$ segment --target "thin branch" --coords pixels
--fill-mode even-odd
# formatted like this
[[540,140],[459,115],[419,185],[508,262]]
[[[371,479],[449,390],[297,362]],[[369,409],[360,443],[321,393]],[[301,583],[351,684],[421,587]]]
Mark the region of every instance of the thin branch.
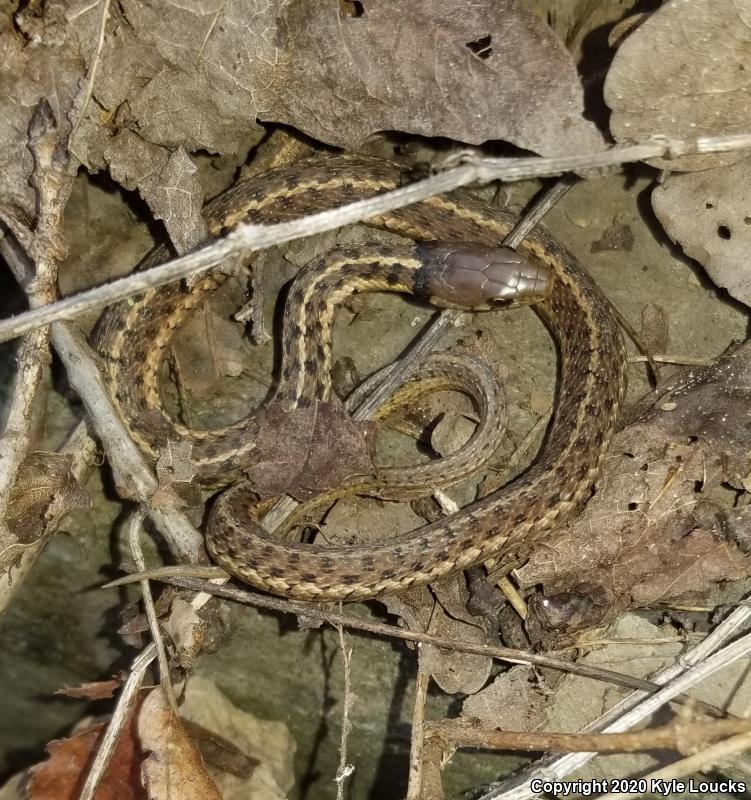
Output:
[[[155,646],[159,665],[161,682],[170,705],[175,714],[179,716],[177,704],[171,680],[168,660],[151,591],[149,580],[142,580],[141,586],[143,601],[153,642]],[[134,514],[129,527],[129,544],[132,556],[136,565],[140,570],[146,566],[140,541],[142,527],[146,514],[139,510]]]
[[[649,692],[658,688],[655,684],[617,672],[517,649],[462,641],[369,621],[358,617],[328,611],[314,604],[307,604],[276,598],[229,586],[210,584],[199,579],[180,577],[163,578],[165,582],[182,588],[204,592],[233,601],[286,614],[306,617],[351,629],[365,631],[376,635],[433,645],[444,649],[486,656],[516,664],[536,665]],[[140,574],[135,575],[109,583],[106,588],[140,579]],[[145,573],[151,579],[159,577],[160,570],[151,570]]]
[[422,671],[419,666],[420,659],[418,655],[418,669],[416,681],[411,726],[411,733],[408,786],[405,800],[421,800],[423,787],[424,744],[425,736],[425,709],[430,681],[430,673]]
[[440,738],[444,743],[444,749],[473,749],[536,752],[585,752],[612,753],[641,752],[660,749],[670,749],[680,752],[687,752],[722,738],[739,733],[751,734],[751,719],[728,719],[724,720],[706,720],[689,724],[679,720],[658,728],[616,733],[577,733],[506,731],[467,726],[463,720],[426,723],[426,738]]
[[233,254],[252,252],[364,220],[475,182],[486,183],[495,180],[514,181],[537,177],[548,177],[586,169],[610,167],[651,158],[671,158],[688,154],[715,153],[751,149],[751,133],[720,137],[701,137],[691,141],[675,140],[657,137],[638,145],[616,146],[602,152],[588,155],[547,158],[532,157],[501,159],[480,158],[474,154],[460,153],[465,163],[393,191],[333,209],[309,215],[293,221],[269,225],[241,224],[225,237],[194,252],[155,267],[59,301],[42,310],[34,310],[0,322],[0,343],[56,320],[70,320],[81,314],[123,300],[148,288],[165,284],[207,270]]
[[[746,732],[717,743],[687,757],[648,774],[644,778],[647,782],[663,781],[667,783],[700,771],[708,771],[726,762],[732,757],[751,748],[751,733]],[[624,800],[644,796],[640,793],[625,792],[616,794],[606,794],[601,796],[600,800]]]
[[[62,234],[62,214],[70,189],[63,173],[57,150],[57,126],[49,104],[43,102],[38,105],[30,123],[28,145],[34,160],[33,183],[37,191],[37,222],[34,232],[23,230],[21,236],[28,248],[28,262],[3,239],[3,252],[7,252],[9,265],[20,281],[32,309],[52,303],[56,297],[57,264],[66,253]],[[41,406],[39,392],[50,362],[48,330],[42,327],[24,338],[18,353],[18,367],[14,380],[6,425],[0,443],[0,539],[3,553],[14,553],[6,565],[0,552],[1,573],[0,578],[0,606],[5,608],[14,592],[9,570],[15,565],[15,540],[5,523],[11,492],[16,482],[19,468],[29,452],[32,442],[34,423]]]
[[176,557],[191,562],[199,561],[203,553],[203,538],[182,512],[174,509],[152,508],[149,503],[158,486],[156,478],[135,444],[112,402],[96,363],[95,357],[81,333],[67,323],[56,322],[51,327],[53,344],[65,367],[70,382],[84,403],[92,424],[106,451],[120,493],[141,503],[164,536]]
[[115,751],[120,734],[137,701],[139,690],[143,682],[147,668],[156,656],[156,648],[153,643],[148,646],[137,656],[132,665],[130,674],[119,695],[115,708],[104,735],[99,745],[96,756],[89,770],[86,781],[79,796],[79,800],[93,800],[98,787]]
[[[84,119],[89,102],[93,93],[93,89],[97,71],[104,43],[106,30],[106,26],[109,15],[110,0],[100,0],[102,7],[99,35],[96,47],[87,74],[87,81],[80,102],[80,109],[76,114],[76,120],[68,140],[68,148],[71,153],[74,153],[74,143],[75,137]],[[75,101],[78,103],[78,96]]]
[[352,649],[347,647],[345,640],[343,627],[339,624],[337,628],[344,672],[344,689],[340,744],[340,759],[335,780],[337,787],[337,800],[344,800],[346,779],[354,773],[354,765],[347,763],[347,743],[352,726],[350,716],[355,697],[352,691],[351,682],[351,663]]
[[649,357],[642,355],[628,356],[628,363],[641,363],[646,362],[650,359],[655,362],[686,366],[699,366],[706,367],[711,366],[715,363],[715,359],[680,355],[661,354]]

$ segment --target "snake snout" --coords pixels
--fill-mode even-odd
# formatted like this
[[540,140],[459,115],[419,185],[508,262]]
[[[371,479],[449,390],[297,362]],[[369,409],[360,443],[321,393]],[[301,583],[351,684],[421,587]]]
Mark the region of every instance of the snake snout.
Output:
[[512,249],[506,247],[494,248],[471,245],[429,243],[420,245],[421,254],[429,266],[424,277],[424,285],[431,303],[473,310],[485,310],[502,307],[509,307],[539,302],[549,294],[553,281],[552,272],[542,264],[533,263]]

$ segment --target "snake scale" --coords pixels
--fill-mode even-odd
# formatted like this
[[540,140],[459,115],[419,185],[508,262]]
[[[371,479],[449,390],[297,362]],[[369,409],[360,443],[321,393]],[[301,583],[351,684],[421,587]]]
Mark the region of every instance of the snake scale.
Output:
[[[538,456],[530,468],[506,486],[443,519],[390,540],[362,545],[328,546],[290,542],[270,534],[249,518],[248,486],[241,480],[218,496],[207,526],[207,547],[213,559],[236,578],[273,593],[308,600],[358,600],[401,591],[491,559],[522,557],[532,544],[571,515],[590,493],[613,434],[626,387],[625,345],[609,304],[573,256],[539,227],[517,249],[525,261],[553,277],[549,293],[534,308],[558,345],[559,373],[555,409]],[[104,313],[94,339],[104,358],[117,406],[137,442],[153,459],[170,439],[190,440],[200,480],[211,485],[229,484],[252,456],[254,414],[219,431],[192,431],[173,421],[162,411],[159,396],[159,365],[173,336],[191,310],[223,281],[221,272],[206,274],[188,289],[183,283],[153,289],[129,302],[113,306]],[[281,222],[392,190],[410,181],[414,175],[407,165],[363,156],[337,156],[308,159],[237,184],[205,207],[209,232],[216,235],[242,221],[260,223]],[[518,219],[463,192],[452,192],[367,220],[367,224],[419,242],[457,242],[487,248],[498,247]],[[143,267],[164,260],[168,253],[164,247],[154,252]],[[319,367],[325,354],[318,351],[315,361]]]

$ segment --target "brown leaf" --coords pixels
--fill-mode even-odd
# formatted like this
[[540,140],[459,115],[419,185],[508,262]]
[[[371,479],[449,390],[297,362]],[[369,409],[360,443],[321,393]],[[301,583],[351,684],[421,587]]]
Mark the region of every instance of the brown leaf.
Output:
[[142,705],[137,724],[139,740],[143,751],[149,753],[142,765],[142,773],[149,800],[169,800],[177,796],[184,800],[221,800],[221,796],[205,769],[201,756],[185,730],[180,719],[173,712],[162,689],[157,687],[147,696]]
[[751,246],[751,199],[748,188],[751,180],[751,161],[747,158],[733,165],[695,173],[671,176],[664,185],[656,187],[652,193],[652,205],[656,215],[669,237],[682,248],[687,255],[702,264],[713,282],[739,301],[751,307],[751,275],[748,269],[748,253]]
[[[411,589],[396,596],[383,597],[382,601],[390,613],[401,617],[411,630],[426,632],[446,638],[488,644],[488,637],[478,618],[470,616],[466,609],[468,594],[463,573],[449,577],[430,586]],[[450,694],[457,693],[472,694],[480,690],[487,680],[493,663],[492,658],[444,649],[425,644],[420,649],[420,670],[430,674],[443,691]]]
[[315,4],[300,1],[285,4],[276,39],[282,43],[273,85],[267,95],[271,106],[260,114],[263,119],[291,124],[318,139],[342,147],[356,148],[375,131],[395,130],[427,136],[443,136],[474,144],[499,138],[544,155],[589,151],[603,146],[595,127],[582,118],[582,94],[575,67],[566,49],[545,24],[513,0],[479,0],[470,4],[441,0],[416,0],[406,5],[395,0],[356,4],[361,13],[346,15],[337,3]]
[[6,518],[7,522],[7,535],[0,534],[0,566],[4,571],[14,565],[22,549],[38,540],[39,535],[75,508],[89,507],[91,503],[90,497],[80,485],[72,472],[70,456],[47,452],[34,452],[29,454],[20,466],[16,481],[11,492]]
[[[749,55],[751,51],[751,13],[746,5],[732,0],[670,0],[640,25],[622,44],[614,58],[604,86],[605,101],[613,112],[610,121],[611,131],[618,142],[628,142],[646,139],[656,134],[684,139],[705,135],[722,135],[747,132],[751,102],[751,73]],[[667,161],[655,160],[656,165],[673,170],[693,171],[738,161],[743,155],[738,153],[685,156]]]
[[574,630],[607,621],[629,609],[703,596],[719,582],[742,579],[751,575],[751,557],[746,539],[739,532],[745,526],[731,503],[722,503],[727,485],[743,490],[750,472],[751,432],[747,414],[751,403],[751,344],[745,344],[723,355],[713,367],[684,371],[639,420],[615,435],[604,475],[582,514],[534,549],[527,563],[515,573],[522,587],[544,586],[544,596],[533,599],[528,627],[534,639],[545,638],[553,628]]
[[[96,725],[91,728],[66,739],[51,741],[46,748],[50,756],[47,761],[30,769],[27,793],[28,800],[77,800],[105,730],[105,725]],[[124,727],[110,762],[94,796],[94,800],[145,800],[147,796],[141,785],[138,768],[142,755],[133,736],[130,719]]]
[[99,681],[80,684],[74,687],[65,687],[56,691],[55,694],[66,696],[72,698],[94,700],[113,698],[114,694],[123,684],[123,679],[119,677],[106,681]]
[[372,423],[353,423],[340,402],[314,402],[310,407],[284,411],[279,404],[269,404],[260,411],[255,463],[246,472],[263,499],[286,493],[302,501],[337,486],[352,476],[372,474],[373,467],[369,443],[372,439]]

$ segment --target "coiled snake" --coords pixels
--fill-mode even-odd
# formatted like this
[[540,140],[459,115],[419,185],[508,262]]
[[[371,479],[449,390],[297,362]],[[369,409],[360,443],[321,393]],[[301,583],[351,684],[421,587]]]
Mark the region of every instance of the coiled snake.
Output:
[[[328,547],[290,542],[268,534],[248,517],[248,486],[241,481],[219,496],[208,524],[207,547],[214,560],[237,578],[273,593],[309,600],[356,600],[399,591],[502,555],[522,556],[532,543],[570,515],[591,491],[611,439],[626,387],[626,360],[623,340],[609,305],[575,258],[541,229],[536,229],[518,249],[523,261],[500,253],[494,274],[487,248],[497,248],[517,220],[510,214],[457,191],[370,219],[367,224],[422,242],[470,243],[469,259],[479,263],[483,276],[447,280],[444,302],[478,308],[488,304],[488,297],[463,300],[498,274],[516,276],[511,286],[489,293],[503,304],[506,289],[512,298],[551,276],[550,292],[534,307],[556,341],[559,354],[559,377],[555,411],[534,465],[511,483],[454,514],[415,531],[375,544]],[[217,271],[200,279],[189,291],[182,283],[156,289],[105,311],[95,336],[118,406],[136,441],[154,458],[167,440],[189,440],[200,481],[215,486],[232,482],[252,456],[255,414],[219,431],[193,431],[173,421],[161,409],[158,384],[159,365],[173,335],[189,312],[224,280]],[[215,235],[241,221],[265,223],[287,220],[394,189],[411,179],[408,166],[363,156],[338,156],[306,160],[235,185],[205,208],[210,231]],[[330,321],[325,302],[314,312],[308,305],[307,320],[285,322],[284,345],[290,367],[281,377],[277,398],[295,405],[301,396],[326,400],[328,348],[323,345]],[[431,282],[426,271],[420,272],[431,246],[395,249],[360,263],[361,276],[377,286],[432,296],[437,292],[444,266],[463,245],[434,248],[431,257],[439,262],[438,278]],[[168,253],[162,248],[151,255],[145,266],[162,261]],[[325,296],[316,281],[307,299]],[[356,252],[336,263],[357,263]],[[315,337],[306,325],[319,326]]]

